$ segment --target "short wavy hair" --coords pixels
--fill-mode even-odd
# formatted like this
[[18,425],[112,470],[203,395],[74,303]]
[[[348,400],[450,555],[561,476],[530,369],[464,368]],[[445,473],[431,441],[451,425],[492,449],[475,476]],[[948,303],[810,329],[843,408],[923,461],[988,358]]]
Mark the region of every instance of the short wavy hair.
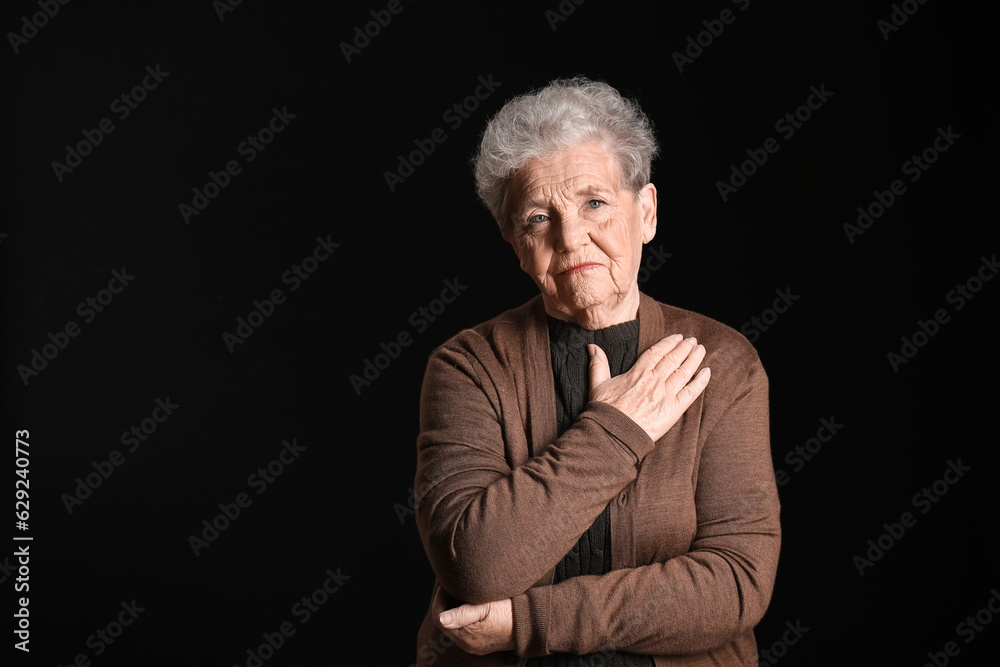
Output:
[[620,176],[620,184],[637,195],[643,186],[650,182],[651,163],[659,151],[652,123],[635,101],[623,97],[616,89],[604,82],[581,77],[554,80],[544,87],[509,100],[488,123],[473,161],[477,193],[505,234],[510,228],[509,208],[510,185],[519,170],[534,159],[545,160],[562,150],[593,142],[603,144],[614,157]]

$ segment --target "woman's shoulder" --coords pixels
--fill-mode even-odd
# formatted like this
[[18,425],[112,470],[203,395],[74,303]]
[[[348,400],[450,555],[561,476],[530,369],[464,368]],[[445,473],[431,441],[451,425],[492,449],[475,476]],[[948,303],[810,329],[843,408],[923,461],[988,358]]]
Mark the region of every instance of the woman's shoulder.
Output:
[[[715,376],[716,370],[726,369],[739,373],[746,373],[753,367],[760,367],[760,361],[756,350],[746,337],[733,328],[706,315],[657,301],[644,294],[640,306],[640,335],[652,344],[665,336],[679,333],[687,337],[694,336],[707,350],[706,365],[711,365]],[[644,318],[651,330],[647,332],[642,330]]]
[[540,295],[518,306],[505,311],[481,323],[458,332],[439,346],[432,354],[447,351],[471,355],[477,357],[503,357],[514,351],[524,352],[543,344],[547,333],[543,326],[545,322],[545,314]]

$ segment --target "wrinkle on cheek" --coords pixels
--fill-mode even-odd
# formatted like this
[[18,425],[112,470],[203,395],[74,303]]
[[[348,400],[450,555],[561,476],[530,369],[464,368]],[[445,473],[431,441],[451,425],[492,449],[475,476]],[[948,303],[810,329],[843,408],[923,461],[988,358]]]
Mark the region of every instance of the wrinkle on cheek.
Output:
[[622,295],[631,285],[631,271],[635,259],[633,249],[629,247],[628,221],[619,219],[617,215],[608,215],[602,223],[608,229],[613,230],[614,241],[609,243],[598,240],[597,245],[608,258],[609,264],[610,277],[616,293]]
[[612,272],[611,279],[615,287],[615,293],[619,295],[623,294],[627,286],[628,285],[622,285],[619,280],[620,273]]

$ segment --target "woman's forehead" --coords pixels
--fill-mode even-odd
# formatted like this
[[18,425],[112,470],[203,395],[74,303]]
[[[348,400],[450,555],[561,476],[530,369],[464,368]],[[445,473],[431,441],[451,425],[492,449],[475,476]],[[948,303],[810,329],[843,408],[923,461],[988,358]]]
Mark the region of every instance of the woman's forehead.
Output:
[[618,169],[612,156],[603,147],[587,145],[563,150],[544,160],[536,159],[529,162],[519,173],[514,184],[522,200],[527,199],[575,196],[596,195],[608,196],[617,192],[619,180]]

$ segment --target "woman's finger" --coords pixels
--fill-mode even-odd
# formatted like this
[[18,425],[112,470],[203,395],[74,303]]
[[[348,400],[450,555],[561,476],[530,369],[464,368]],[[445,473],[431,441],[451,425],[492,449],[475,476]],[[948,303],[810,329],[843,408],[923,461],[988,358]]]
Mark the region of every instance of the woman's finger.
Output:
[[446,611],[440,615],[439,620],[443,627],[453,630],[459,629],[468,626],[485,619],[488,615],[489,609],[489,604],[483,604],[476,605],[468,604],[464,604],[460,606]]
[[590,398],[593,399],[595,390],[605,382],[611,379],[609,362],[605,353],[600,347],[594,344],[588,344],[588,352],[590,356],[589,365],[589,378]]
[[648,349],[640,355],[633,369],[640,373],[656,367],[659,362],[682,342],[684,338],[682,334],[674,334],[663,338],[655,343]]
[[660,373],[664,379],[679,368],[697,344],[696,338],[693,337],[682,340],[655,365],[655,372]]
[[679,366],[667,378],[667,382],[672,394],[676,395],[688,382],[696,373],[704,358],[706,353],[705,349],[703,345],[697,345],[691,349],[687,356]]
[[711,371],[709,366],[701,369],[694,378],[677,393],[677,400],[685,411],[706,388],[711,376]]

